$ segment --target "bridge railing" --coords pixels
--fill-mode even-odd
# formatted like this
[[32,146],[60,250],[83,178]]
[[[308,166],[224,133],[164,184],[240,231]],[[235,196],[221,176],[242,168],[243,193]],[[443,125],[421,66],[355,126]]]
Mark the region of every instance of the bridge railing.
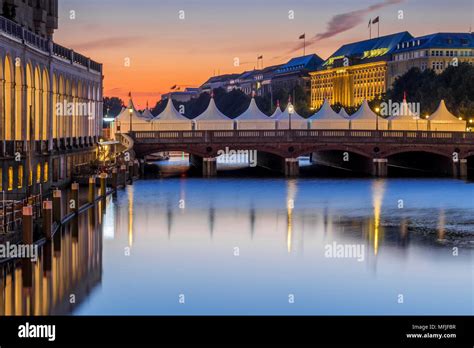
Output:
[[426,131],[352,130],[308,130],[229,130],[173,131],[134,131],[130,133],[131,138],[138,142],[155,143],[222,143],[231,141],[234,142],[306,142],[331,141],[336,142],[345,141],[395,143],[415,143],[419,142],[440,144],[445,143],[474,144],[474,133],[465,132]]

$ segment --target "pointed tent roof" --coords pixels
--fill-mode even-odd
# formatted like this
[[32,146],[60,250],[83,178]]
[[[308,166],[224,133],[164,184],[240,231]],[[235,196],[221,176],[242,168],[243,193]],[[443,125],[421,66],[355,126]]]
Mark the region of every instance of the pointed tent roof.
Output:
[[282,112],[281,109],[280,104],[278,99],[277,101],[277,106],[274,112],[270,117],[273,119],[277,119]]
[[323,104],[319,110],[308,119],[311,120],[336,120],[340,121],[345,119],[338,114],[331,108],[329,101],[326,98]]
[[349,119],[350,117],[346,111],[344,107],[341,107],[340,111],[339,112],[339,116],[343,117],[341,118]]
[[278,118],[282,113],[281,108],[278,106],[275,110],[273,114],[270,117],[273,119],[278,119]]
[[377,115],[371,110],[369,105],[368,104],[367,100],[364,99],[359,109],[352,115],[351,120],[373,120],[377,119],[378,115]]
[[439,105],[436,111],[429,117],[429,121],[445,121],[456,122],[454,121],[461,122],[465,122],[459,120],[451,113],[450,113],[445,104],[445,100],[441,100]]
[[149,120],[153,119],[154,117],[150,110],[147,107],[142,113],[142,117]]
[[[279,121],[284,121],[289,120],[289,104],[290,106],[289,102],[286,108],[283,112],[280,113],[276,119]],[[299,120],[306,121],[306,119],[297,113],[295,109],[291,117],[292,121],[297,121]]]
[[201,114],[194,118],[195,121],[232,121],[230,118],[225,115],[218,109],[213,98],[212,95],[208,106],[206,110]]
[[268,116],[263,113],[258,107],[256,103],[254,98],[252,97],[250,104],[246,111],[236,118],[237,121],[251,121],[266,120],[271,121],[272,119]]
[[404,97],[401,106],[401,108],[398,115],[392,115],[386,119],[391,121],[395,120],[399,120],[404,119],[404,120],[411,119],[415,119],[418,117],[411,111],[410,107],[407,102],[406,98],[406,94],[405,92]]
[[125,122],[125,123],[130,122],[130,108],[132,111],[132,122],[136,123],[136,122],[140,123],[144,122],[144,120],[140,113],[137,111],[134,105],[131,95],[129,95],[130,100],[129,98],[128,106],[125,108],[123,108],[119,115],[115,119],[116,121]]
[[164,110],[152,120],[153,122],[170,121],[183,121],[190,122],[191,120],[184,116],[176,110],[172,101],[171,97],[169,97],[167,103],[167,104]]

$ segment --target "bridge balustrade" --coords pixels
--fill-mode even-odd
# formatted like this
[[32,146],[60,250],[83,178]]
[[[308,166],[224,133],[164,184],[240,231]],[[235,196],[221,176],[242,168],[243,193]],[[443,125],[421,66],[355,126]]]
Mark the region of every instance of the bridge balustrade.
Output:
[[230,142],[231,141],[241,142],[246,141],[259,142],[300,141],[314,141],[321,140],[334,142],[354,140],[365,143],[370,142],[400,143],[407,142],[411,143],[419,141],[426,143],[469,143],[474,141],[474,133],[456,132],[423,131],[351,130],[208,130],[204,131],[135,131],[131,133],[132,138],[148,142],[156,141],[169,143],[182,141],[188,143]]

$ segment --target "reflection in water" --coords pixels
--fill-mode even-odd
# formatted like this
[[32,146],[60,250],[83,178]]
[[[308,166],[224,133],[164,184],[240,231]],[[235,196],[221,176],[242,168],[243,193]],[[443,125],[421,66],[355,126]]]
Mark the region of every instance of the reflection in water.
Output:
[[372,186],[373,207],[374,211],[373,228],[373,241],[374,255],[377,255],[379,247],[379,241],[380,235],[383,231],[381,228],[381,211],[383,199],[385,191],[385,184],[386,186],[385,180],[375,180]]
[[[179,178],[153,181],[140,181],[120,192],[107,208],[99,202],[97,213],[81,216],[77,225],[71,223],[49,243],[43,246],[37,263],[18,261],[0,265],[0,315],[77,314],[165,314],[467,314],[472,289],[470,250],[466,247],[455,259],[446,247],[439,247],[438,239],[447,239],[443,245],[465,233],[471,233],[474,204],[466,204],[466,197],[474,197],[471,186],[457,181],[363,180],[292,180],[230,179],[208,180]],[[373,249],[363,262],[324,257],[324,246],[337,240],[338,244],[367,244]],[[400,288],[409,295],[411,305],[397,306],[392,294]],[[303,305],[288,306],[284,299],[289,290],[305,300]],[[190,294],[191,301],[185,308],[176,304],[176,296],[183,291]],[[398,209],[394,203],[402,196],[412,208]],[[126,244],[135,249],[132,256],[124,256],[123,248]],[[238,245],[242,254],[237,258],[230,252]],[[374,254],[378,272],[371,272],[371,267]],[[456,245],[462,245],[462,239],[455,239]],[[446,288],[451,282],[460,286]],[[177,203],[186,198],[185,206]],[[102,259],[102,248],[107,256]]]
[[290,254],[292,250],[292,246],[293,218],[293,211],[295,202],[295,198],[297,193],[297,180],[293,179],[287,181],[287,250]]
[[250,222],[250,230],[251,238],[253,239],[255,232],[256,214],[256,212],[253,201],[252,202],[250,205],[250,210],[249,214]]
[[133,247],[133,243],[134,223],[133,225],[134,219],[134,189],[133,185],[129,185],[128,187],[127,185],[128,198],[129,196],[128,203],[128,243],[129,247]]
[[89,294],[91,290],[100,282],[102,274],[102,239],[100,226],[91,225],[90,222],[95,220],[95,212],[89,212],[81,217],[78,222],[79,234],[74,236],[74,221],[56,234],[52,241],[46,243],[41,246],[38,261],[33,263],[28,259],[17,260],[0,265],[0,315],[61,315],[70,314]]
[[445,228],[446,220],[445,211],[444,209],[440,209],[439,214],[437,229],[438,231],[438,240],[440,241],[444,241],[445,239]]

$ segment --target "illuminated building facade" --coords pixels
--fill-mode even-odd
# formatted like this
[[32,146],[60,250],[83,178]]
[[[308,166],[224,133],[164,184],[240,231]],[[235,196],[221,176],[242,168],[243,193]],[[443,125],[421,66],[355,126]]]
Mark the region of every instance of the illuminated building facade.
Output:
[[343,46],[330,56],[318,71],[310,72],[311,80],[311,108],[318,109],[327,98],[331,104],[341,103],[345,106],[357,106],[365,99],[370,100],[383,93],[388,89],[387,69],[392,53],[400,42],[409,40],[413,38],[407,31],[386,36],[349,44]]
[[436,73],[440,73],[450,66],[465,62],[470,64],[474,64],[474,33],[438,33],[415,38],[399,43],[396,49],[393,53],[393,58],[388,65],[389,84],[392,85],[396,78],[404,74],[410,69],[415,67],[423,71],[427,69],[431,69]]
[[[102,124],[102,65],[80,54],[53,42],[50,36],[53,32],[54,23],[46,27],[42,24],[29,30],[31,25],[25,26],[31,9],[24,4],[17,6],[13,18],[23,19],[17,22],[0,15],[0,185],[0,189],[13,194],[39,191],[39,183],[44,190],[53,185],[59,186],[69,181],[75,168],[94,159],[97,151],[96,145],[101,134]],[[57,10],[57,1],[35,1],[37,13],[48,13],[50,6]],[[3,0],[3,5],[11,2]]]
[[310,73],[311,77],[311,108],[318,109],[327,98],[333,105],[339,103],[345,106],[359,106],[364,99],[371,100],[384,93],[392,86],[396,78],[404,74],[414,66],[422,70],[431,69],[437,73],[444,71],[448,66],[466,62],[474,65],[474,33],[438,33],[415,38],[407,32],[402,32],[382,37],[344,45],[327,60],[318,71]]

